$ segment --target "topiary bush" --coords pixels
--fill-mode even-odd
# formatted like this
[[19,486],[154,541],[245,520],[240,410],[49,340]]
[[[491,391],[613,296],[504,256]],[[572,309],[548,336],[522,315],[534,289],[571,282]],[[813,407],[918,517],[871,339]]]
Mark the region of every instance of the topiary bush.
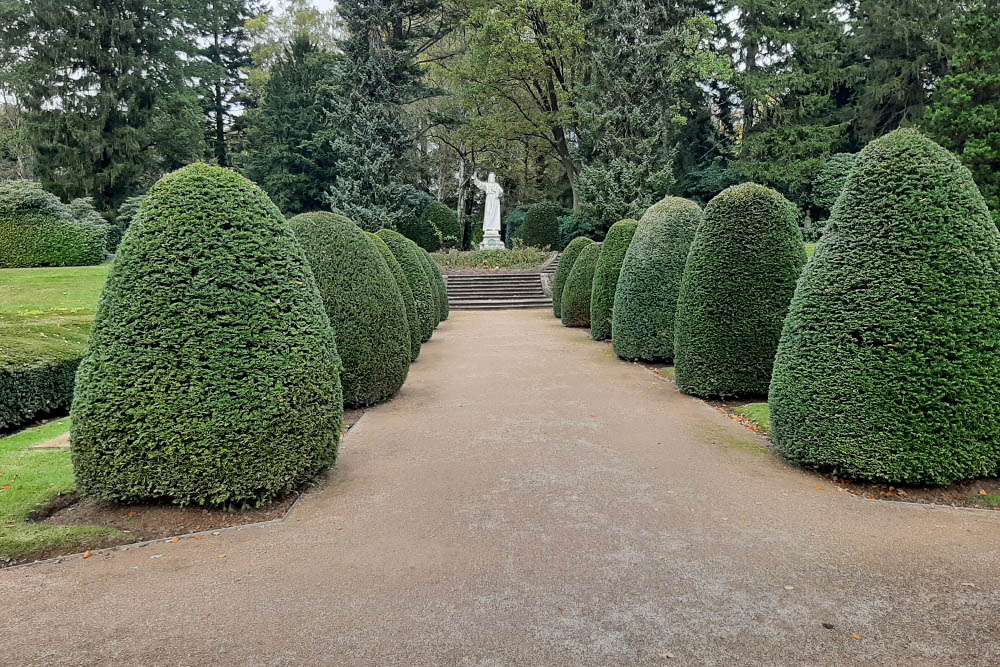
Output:
[[615,293],[623,261],[636,230],[638,222],[632,219],[626,219],[615,223],[609,230],[602,245],[600,254],[593,278],[592,295],[590,310],[590,319],[591,335],[594,340],[606,340],[612,337],[612,317]]
[[110,253],[114,248],[113,241],[116,243],[111,233],[111,227],[107,220],[96,209],[93,204],[93,198],[87,197],[72,200],[69,205],[70,214],[73,220],[80,226],[90,229],[96,237],[102,237],[104,241],[104,248]]
[[561,299],[561,320],[563,325],[567,327],[589,327],[591,322],[591,309],[592,289],[594,276],[603,243],[594,242],[583,248],[575,262],[564,287]]
[[420,250],[419,254],[422,267],[429,283],[432,293],[434,308],[434,323],[435,329],[442,320],[443,307],[442,306],[442,292],[437,282],[433,267],[434,261],[426,251]]
[[612,316],[612,336],[614,351],[619,357],[628,360],[663,361],[673,359],[676,304],[690,244],[703,217],[701,208],[695,202],[675,197],[667,197],[649,208],[640,219],[623,261],[614,296]]
[[398,231],[404,236],[414,242],[421,248],[431,252],[439,250],[443,243],[443,235],[431,220],[420,214],[405,214],[400,216],[397,226]]
[[464,231],[459,224],[456,211],[444,204],[436,201],[425,207],[422,213],[423,224],[430,224],[440,232],[442,238],[441,247],[461,249],[463,244]]
[[675,380],[679,390],[693,395],[722,397],[766,394],[769,385],[774,357],[783,322],[806,256],[793,205],[775,190],[752,183],[729,187],[709,203],[691,246],[678,296],[675,326]]
[[594,243],[591,239],[584,237],[579,237],[571,242],[563,252],[560,258],[558,267],[553,278],[552,288],[553,306],[554,317],[561,318],[561,301],[565,283],[571,273],[574,263],[584,248],[588,245]]
[[424,269],[420,249],[413,243],[394,230],[382,229],[376,233],[387,245],[400,264],[413,294],[417,313],[420,321],[421,341],[425,342],[431,338],[437,322],[437,308],[432,286]]
[[770,390],[772,437],[778,451],[792,460],[848,477],[890,483],[937,484],[997,474],[1000,454],[1000,236],[969,171],[952,154],[913,130],[899,130],[870,143],[860,154],[818,247],[799,281],[780,340]]
[[78,266],[99,264],[103,261],[108,228],[85,222],[80,224],[73,216],[73,209],[63,203],[54,195],[47,192],[36,182],[24,180],[0,181],[0,268],[20,268],[50,266]]
[[428,260],[433,272],[435,293],[438,298],[439,314],[439,321],[447,320],[450,315],[447,287],[443,275],[437,262],[428,254]]
[[289,223],[311,266],[335,337],[342,362],[341,381],[345,407],[371,406],[396,394],[407,377],[411,354],[409,328],[402,295],[388,266],[372,239],[348,218],[331,212],[299,213]]
[[197,163],[162,177],[151,189],[134,224],[123,239],[100,300],[88,350],[78,369],[72,411],[72,460],[78,489],[88,495],[121,502],[164,500],[183,505],[258,505],[283,496],[335,460],[342,420],[340,365],[335,339],[310,267],[287,222],[261,189],[234,171]]
[[535,204],[528,210],[523,223],[518,231],[518,237],[522,239],[525,245],[530,247],[558,249],[560,239],[559,234],[559,217],[565,214],[565,209],[556,202],[546,201]]
[[376,233],[366,232],[372,238],[387,264],[401,293],[406,311],[410,345],[410,359],[411,363],[418,358],[421,347],[421,329],[420,320],[417,312],[412,290],[401,266],[386,243]]

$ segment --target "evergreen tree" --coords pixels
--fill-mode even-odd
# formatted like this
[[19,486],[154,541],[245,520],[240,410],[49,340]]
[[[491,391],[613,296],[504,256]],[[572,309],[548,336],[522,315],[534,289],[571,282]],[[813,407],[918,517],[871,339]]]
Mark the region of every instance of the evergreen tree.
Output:
[[937,141],[958,154],[959,158],[971,171],[995,219],[1000,223],[1000,14],[1000,6],[985,0],[974,0],[969,7],[969,13],[957,23],[956,46],[949,63],[948,70],[938,86],[933,104],[927,109],[924,126]]
[[319,48],[305,35],[299,35],[275,63],[270,72],[259,107],[248,112],[247,125],[247,146],[243,160],[246,174],[263,188],[282,211],[289,214],[326,209],[324,189],[335,179],[337,164],[331,147],[317,138],[325,120],[325,113],[320,102],[320,89],[331,81],[338,56]]
[[182,55],[191,51],[188,5],[180,0],[92,0],[40,0],[30,3],[4,3],[0,12],[0,50],[6,58],[17,52],[16,77],[28,116],[28,133],[38,158],[36,174],[47,187],[66,199],[91,195],[100,210],[119,203],[154,165],[155,149],[153,126],[158,117],[158,109],[182,87]]

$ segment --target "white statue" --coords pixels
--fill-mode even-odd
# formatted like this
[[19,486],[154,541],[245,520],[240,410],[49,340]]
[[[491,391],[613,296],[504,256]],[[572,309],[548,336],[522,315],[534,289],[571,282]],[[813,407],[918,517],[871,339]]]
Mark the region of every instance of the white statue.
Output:
[[499,235],[500,229],[500,200],[503,195],[503,189],[496,181],[495,173],[490,172],[486,182],[480,180],[477,173],[473,175],[473,183],[486,194],[486,198],[483,222],[484,237],[480,249],[505,249],[505,246]]

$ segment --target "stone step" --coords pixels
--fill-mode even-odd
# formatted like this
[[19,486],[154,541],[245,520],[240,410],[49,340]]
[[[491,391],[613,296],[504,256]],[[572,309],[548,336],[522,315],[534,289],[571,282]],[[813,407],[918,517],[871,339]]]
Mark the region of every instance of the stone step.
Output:
[[483,274],[449,275],[446,279],[449,301],[449,308],[459,310],[488,310],[534,308],[551,308],[551,298],[543,292],[541,273],[521,274]]

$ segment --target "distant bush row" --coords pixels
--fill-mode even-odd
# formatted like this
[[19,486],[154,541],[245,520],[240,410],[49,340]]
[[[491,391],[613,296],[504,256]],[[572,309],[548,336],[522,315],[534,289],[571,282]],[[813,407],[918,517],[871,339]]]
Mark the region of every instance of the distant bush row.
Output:
[[[915,131],[899,130],[870,143],[858,156],[833,156],[814,191],[833,210],[815,254],[807,263],[795,206],[774,190],[750,183],[728,187],[702,209],[695,202],[669,197],[649,208],[637,224],[625,220],[612,227],[602,245],[583,237],[573,240],[563,253],[554,283],[554,310],[566,326],[590,326],[593,339],[611,338],[616,353],[625,360],[673,361],[678,389],[700,397],[769,396],[772,438],[777,451],[793,461],[847,477],[887,483],[936,484],[999,474],[1000,460],[1000,234],[969,171],[952,154]],[[589,292],[589,316],[581,310]]]

